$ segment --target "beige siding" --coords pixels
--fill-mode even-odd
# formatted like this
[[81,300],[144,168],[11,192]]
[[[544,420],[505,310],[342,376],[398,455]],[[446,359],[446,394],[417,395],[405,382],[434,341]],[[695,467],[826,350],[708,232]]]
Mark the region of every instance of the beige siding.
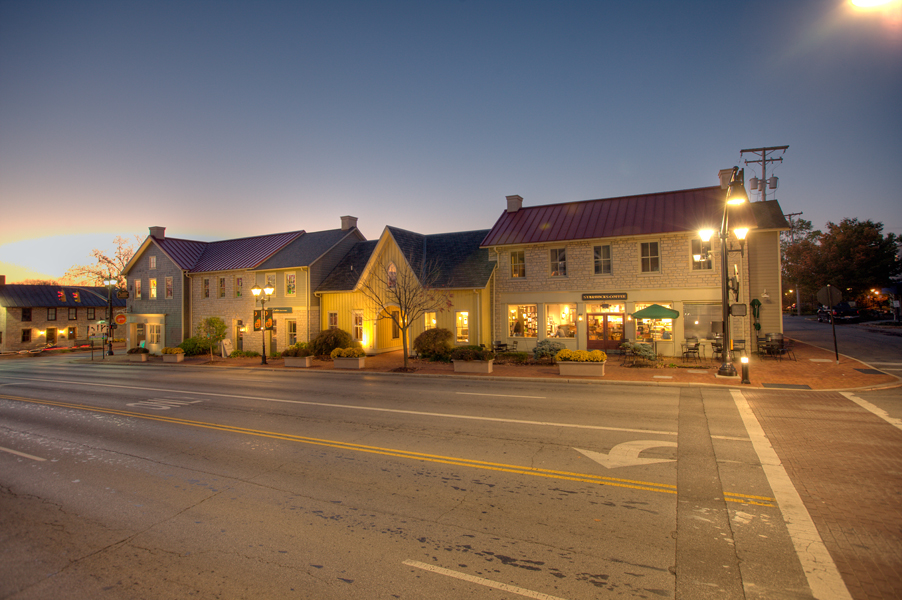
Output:
[[[749,266],[749,291],[750,299],[757,299],[762,303],[759,321],[761,325],[760,334],[783,331],[781,300],[782,296],[781,277],[781,262],[779,240],[779,233],[775,231],[750,234],[748,253],[750,257]],[[768,298],[763,297],[766,289]]]

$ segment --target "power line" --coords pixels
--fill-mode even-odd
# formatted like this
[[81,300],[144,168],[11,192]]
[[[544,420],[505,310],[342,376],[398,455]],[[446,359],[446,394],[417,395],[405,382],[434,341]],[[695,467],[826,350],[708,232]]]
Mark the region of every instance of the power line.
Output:
[[754,164],[762,164],[762,175],[761,179],[758,183],[758,188],[761,192],[761,201],[766,200],[766,190],[768,186],[772,189],[776,189],[777,181],[777,177],[772,177],[773,182],[767,180],[766,172],[767,168],[767,164],[775,162],[783,162],[782,156],[778,158],[769,158],[769,155],[778,152],[785,153],[789,146],[786,145],[782,146],[745,149],[740,151],[740,156],[749,153],[759,157],[757,160],[745,160],[745,165]]

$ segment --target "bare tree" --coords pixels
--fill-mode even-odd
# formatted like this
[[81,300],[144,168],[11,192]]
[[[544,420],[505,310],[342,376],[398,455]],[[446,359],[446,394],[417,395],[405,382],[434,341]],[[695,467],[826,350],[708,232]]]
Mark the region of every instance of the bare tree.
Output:
[[404,369],[408,369],[409,343],[409,327],[428,312],[441,312],[452,307],[453,293],[438,286],[441,280],[441,270],[435,261],[427,261],[422,267],[419,277],[411,269],[403,268],[397,271],[389,271],[386,265],[375,265],[371,271],[360,283],[360,292],[375,305],[377,312],[377,320],[391,319],[400,330],[402,339]]
[[[84,265],[76,265],[69,268],[64,275],[65,279],[76,285],[103,285],[103,280],[109,277],[118,277],[134,254],[136,249],[134,243],[120,236],[116,236],[113,241],[115,248],[111,254],[105,251],[96,248],[92,250],[91,255],[95,260],[94,264]],[[142,241],[139,235],[134,235],[135,239],[139,245]],[[120,287],[124,285],[120,277]]]

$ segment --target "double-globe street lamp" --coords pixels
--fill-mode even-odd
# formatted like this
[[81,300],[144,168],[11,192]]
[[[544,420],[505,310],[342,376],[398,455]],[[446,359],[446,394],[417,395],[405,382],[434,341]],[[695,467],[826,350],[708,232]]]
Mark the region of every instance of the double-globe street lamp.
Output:
[[[728,259],[728,242],[730,233],[729,216],[729,210],[730,206],[740,205],[749,200],[744,185],[744,171],[734,166],[732,170],[730,182],[726,194],[722,222],[720,231],[722,290],[723,345],[721,354],[723,362],[716,375],[727,377],[737,377],[737,372],[733,363],[732,342],[730,328],[730,305],[729,294],[732,289],[738,292],[738,281],[735,288],[729,278]],[[732,231],[740,242],[741,249],[749,229],[741,226]],[[701,230],[700,234],[703,241],[708,241],[713,233],[711,230]]]
[[[262,336],[262,364],[267,364],[266,349],[266,318],[265,301],[271,296],[274,291],[273,287],[267,283],[266,287],[262,288],[258,285],[254,285],[251,289],[253,296],[261,302],[261,311],[260,328]],[[266,296],[261,296],[262,292]]]

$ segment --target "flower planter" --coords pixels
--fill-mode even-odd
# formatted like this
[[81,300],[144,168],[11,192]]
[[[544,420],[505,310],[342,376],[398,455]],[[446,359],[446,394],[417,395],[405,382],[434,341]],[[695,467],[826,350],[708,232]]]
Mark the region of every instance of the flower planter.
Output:
[[454,371],[460,373],[471,373],[488,374],[493,372],[493,365],[494,359],[486,361],[475,360],[471,361],[457,360],[453,360]]
[[333,359],[335,369],[363,369],[365,366],[365,357],[355,358],[337,357]]
[[147,362],[148,353],[137,353],[129,355],[130,362]]
[[[300,368],[308,368],[312,366],[312,356],[301,357],[297,357],[285,356],[284,361],[285,367]],[[348,360],[358,360],[356,359],[345,359]]]
[[604,376],[604,372],[605,362],[583,362],[561,361],[557,363],[559,370],[559,374],[563,376],[574,377],[600,377]]
[[181,363],[184,359],[184,353],[179,353],[177,354],[162,354],[163,362],[168,363]]

